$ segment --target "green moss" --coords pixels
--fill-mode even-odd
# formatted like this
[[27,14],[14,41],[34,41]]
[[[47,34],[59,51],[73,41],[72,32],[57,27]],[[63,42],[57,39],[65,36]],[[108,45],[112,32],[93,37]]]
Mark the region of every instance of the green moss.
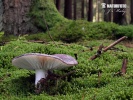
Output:
[[25,37],[25,35],[21,36],[17,36],[11,35],[6,36],[5,37],[4,32],[0,32],[0,45],[4,45],[4,43],[16,40],[26,40]]
[[[127,52],[117,51],[108,51],[103,54],[98,58],[92,61],[88,59],[95,54],[99,45],[102,43],[105,43],[104,47],[105,46],[109,45],[113,41],[105,40],[104,41],[100,40],[86,41],[86,43],[80,43],[79,45],[74,43],[69,44],[60,42],[55,43],[59,46],[58,47],[51,42],[44,44],[33,43],[25,41],[23,41],[17,40],[19,41],[14,41],[10,42],[4,46],[0,46],[0,94],[0,99],[9,100],[13,100],[17,99],[26,100],[40,99],[57,100],[63,99],[64,100],[72,99],[76,100],[83,99],[83,98],[88,100],[91,99],[103,100],[120,99],[132,99],[133,97],[133,85],[132,81],[133,77],[133,66],[132,62],[133,56],[132,54],[133,50],[128,48],[127,48],[121,44],[118,44],[117,47],[121,49],[122,49]],[[15,57],[25,53],[30,53],[33,52],[38,53],[55,54],[59,53],[68,54],[74,57],[74,54],[77,53],[77,57],[78,65],[64,70],[58,71],[54,71],[54,73],[61,75],[71,71],[75,70],[76,72],[69,76],[68,76],[63,80],[53,81],[49,81],[49,86],[48,90],[44,91],[39,95],[36,95],[34,91],[34,71],[29,72],[28,70],[20,69],[17,68],[11,64],[12,59]],[[127,74],[123,77],[113,76],[121,67],[123,58],[127,58],[128,60]],[[89,50],[88,46],[93,46],[95,50],[91,51]],[[99,70],[102,71],[100,78],[99,79],[98,74]]]
[[128,39],[132,40],[133,38],[133,25],[128,25],[126,26],[119,26],[115,32],[114,35],[118,38],[119,38],[123,36],[127,36],[128,38]]
[[52,28],[50,31],[50,32],[55,40],[62,40],[64,42],[70,42],[68,43],[74,42],[86,40],[99,39],[111,39],[115,36],[113,36],[114,30],[115,32],[118,26],[117,24],[113,23],[102,22],[96,23],[96,22],[94,23],[83,20],[77,20],[75,21],[71,21],[64,23],[60,23]]
[[54,0],[34,0],[32,4],[31,10],[29,15],[31,16],[32,20],[32,21],[34,24],[35,25],[40,29],[42,30],[46,30],[47,29],[46,27],[47,25],[49,29],[50,28],[54,26],[54,25],[58,23],[62,23],[68,20],[64,18],[57,10],[54,3]]

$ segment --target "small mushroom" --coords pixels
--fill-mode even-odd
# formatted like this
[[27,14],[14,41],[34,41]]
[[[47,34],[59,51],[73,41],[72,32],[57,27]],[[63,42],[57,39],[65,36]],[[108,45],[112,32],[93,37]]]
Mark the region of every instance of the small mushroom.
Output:
[[29,53],[27,54],[26,54],[16,57],[12,60],[12,64],[15,66],[17,66],[21,68],[24,68],[30,70],[35,70],[35,86],[36,86],[39,80],[43,78],[45,79],[47,77],[49,69],[51,71],[55,69],[61,69],[76,65],[79,63],[72,57],[68,55],[64,54],[57,54],[51,55],[36,53]]

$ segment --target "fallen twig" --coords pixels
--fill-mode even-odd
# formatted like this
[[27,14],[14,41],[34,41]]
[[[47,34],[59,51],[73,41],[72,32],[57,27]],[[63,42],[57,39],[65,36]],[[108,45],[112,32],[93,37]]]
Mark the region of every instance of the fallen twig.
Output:
[[121,71],[122,74],[126,74],[127,65],[128,61],[127,59],[123,59],[123,61]]
[[124,36],[122,37],[111,44],[107,47],[102,50],[105,52],[117,44],[128,37]]
[[121,70],[114,74],[114,76],[119,75],[121,76],[122,75],[126,74],[127,65],[128,61],[127,59],[123,59],[122,66]]
[[99,47],[99,49],[98,49],[96,54],[89,59],[92,60],[93,60],[100,56],[103,52],[105,52],[110,49],[114,46],[119,43],[123,40],[127,38],[128,37],[124,36],[122,37],[111,44],[102,50],[102,48],[105,46],[101,45]]
[[104,47],[103,44],[101,44],[98,49],[96,54],[89,59],[93,60],[100,56],[102,52],[102,48]]

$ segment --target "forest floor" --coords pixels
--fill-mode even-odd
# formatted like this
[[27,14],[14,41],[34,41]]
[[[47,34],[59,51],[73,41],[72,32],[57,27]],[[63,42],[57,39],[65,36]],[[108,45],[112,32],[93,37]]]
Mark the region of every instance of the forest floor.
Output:
[[[54,42],[58,45],[56,45],[52,42],[44,43],[37,43],[29,42],[25,40],[18,40],[9,42],[3,46],[0,46],[0,83],[0,99],[3,100],[115,100],[127,100],[125,99],[132,100],[133,98],[133,62],[132,64],[133,58],[133,42],[128,41],[124,41],[118,44],[111,49],[106,52],[102,53],[100,56],[93,60],[89,59],[96,54],[98,49],[102,43],[105,47],[114,42],[114,40],[96,40],[73,43]],[[54,71],[54,73],[63,75],[67,72],[76,71],[62,80],[61,79],[54,81],[50,81],[49,85],[48,90],[44,90],[42,93],[38,94],[35,93],[34,82],[34,71],[30,71],[23,69],[19,69],[12,65],[11,60],[16,56],[27,53],[31,53],[31,52],[51,54],[56,54],[61,53],[68,54],[74,57],[74,54],[77,54],[78,65],[64,70],[58,71]],[[123,73],[121,72],[124,59],[128,60],[125,70],[127,72]]]

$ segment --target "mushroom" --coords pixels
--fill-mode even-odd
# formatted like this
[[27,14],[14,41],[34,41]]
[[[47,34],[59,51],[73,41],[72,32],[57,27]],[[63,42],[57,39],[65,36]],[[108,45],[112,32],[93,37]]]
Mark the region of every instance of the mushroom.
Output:
[[36,53],[29,53],[13,58],[12,63],[15,66],[19,66],[17,67],[24,68],[30,70],[35,70],[35,86],[36,86],[39,80],[43,78],[45,79],[47,77],[48,73],[48,71],[51,71],[55,69],[61,69],[76,65],[79,63],[72,57],[68,55],[64,54],[57,54],[51,55]]

